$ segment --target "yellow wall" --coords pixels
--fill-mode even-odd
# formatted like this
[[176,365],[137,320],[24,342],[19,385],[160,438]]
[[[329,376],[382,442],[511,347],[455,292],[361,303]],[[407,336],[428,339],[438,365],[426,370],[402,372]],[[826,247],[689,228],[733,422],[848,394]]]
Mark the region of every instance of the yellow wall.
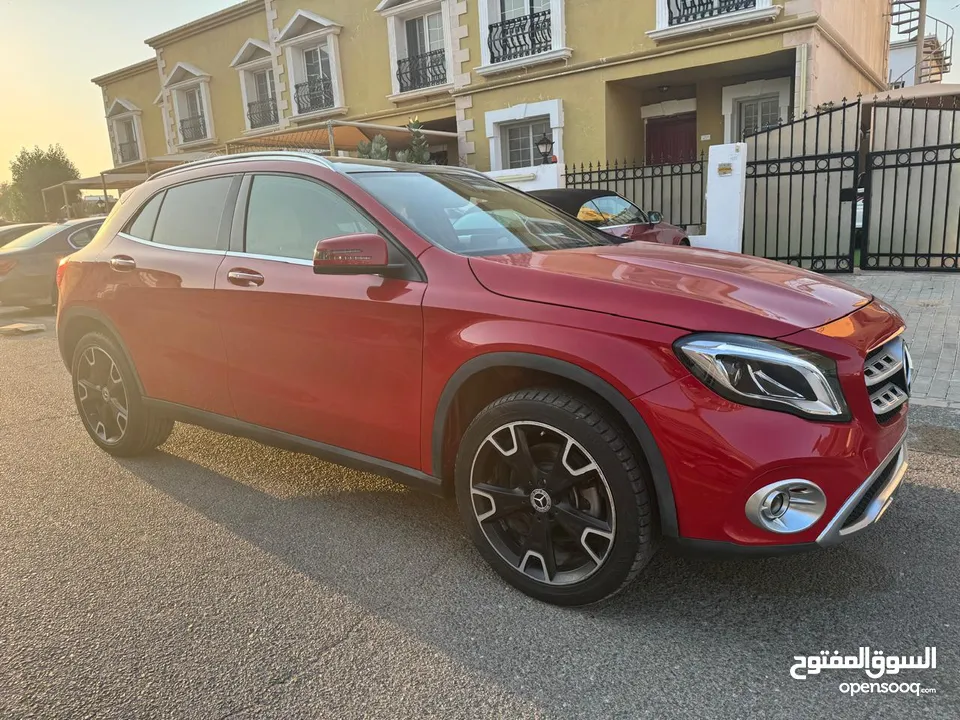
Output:
[[[265,12],[238,19],[199,34],[177,41],[172,42],[159,49],[165,64],[165,71],[169,75],[178,62],[188,63],[211,75],[209,85],[216,141],[222,144],[240,136],[246,129],[245,117],[239,73],[229,65],[246,41],[251,38],[267,42],[267,29]],[[173,114],[172,100],[169,113]]]
[[121,98],[132,103],[141,110],[140,121],[144,138],[147,158],[165,155],[167,151],[160,106],[153,104],[161,88],[158,70],[154,64],[153,69],[144,71],[135,76],[115,81],[104,86],[105,109],[109,108],[116,99]]

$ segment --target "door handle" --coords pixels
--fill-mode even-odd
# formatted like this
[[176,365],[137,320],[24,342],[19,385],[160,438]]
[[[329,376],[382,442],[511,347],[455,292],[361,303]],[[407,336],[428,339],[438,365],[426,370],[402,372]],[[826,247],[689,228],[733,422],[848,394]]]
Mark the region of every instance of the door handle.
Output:
[[113,270],[121,272],[127,272],[137,269],[136,261],[131,257],[123,255],[119,255],[109,259],[109,264]]
[[265,280],[263,275],[257,272],[239,268],[230,270],[227,275],[228,280],[231,284],[243,287],[258,287],[263,285]]

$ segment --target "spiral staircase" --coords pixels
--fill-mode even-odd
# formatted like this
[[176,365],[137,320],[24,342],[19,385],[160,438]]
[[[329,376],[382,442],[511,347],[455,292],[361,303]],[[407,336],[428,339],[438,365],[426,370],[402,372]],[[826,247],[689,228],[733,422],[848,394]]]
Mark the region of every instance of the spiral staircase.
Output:
[[[929,15],[922,17],[922,0],[891,0],[891,21],[893,32],[892,41],[920,42],[919,34],[923,34],[923,59],[920,64],[919,84],[942,83],[945,74],[951,70],[954,35],[954,28],[947,23]],[[917,65],[914,65],[899,77],[893,79],[892,87],[900,87],[906,81],[916,78]]]

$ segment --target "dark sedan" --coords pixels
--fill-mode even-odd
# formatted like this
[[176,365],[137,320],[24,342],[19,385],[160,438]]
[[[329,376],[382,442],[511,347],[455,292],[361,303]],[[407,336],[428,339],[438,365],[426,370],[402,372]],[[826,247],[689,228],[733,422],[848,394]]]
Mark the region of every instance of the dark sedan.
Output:
[[58,298],[56,279],[57,268],[61,259],[85,246],[93,239],[105,218],[75,220],[41,226],[13,240],[0,249],[0,305],[38,307],[56,305]]
[[566,213],[606,233],[631,241],[637,240],[677,246],[690,246],[690,240],[682,229],[664,222],[660,214],[656,212],[646,213],[628,200],[614,192],[606,190],[563,188],[559,189],[531,191],[529,194],[554,206]]
[[1,247],[29,232],[45,225],[45,223],[23,223],[19,224],[13,224],[0,227],[0,247]]

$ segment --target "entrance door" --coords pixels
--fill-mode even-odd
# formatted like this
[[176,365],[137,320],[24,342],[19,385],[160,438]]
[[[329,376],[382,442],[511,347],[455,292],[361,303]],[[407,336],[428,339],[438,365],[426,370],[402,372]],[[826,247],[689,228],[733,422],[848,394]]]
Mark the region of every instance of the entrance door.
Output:
[[646,163],[650,165],[659,164],[695,162],[697,153],[697,123],[696,112],[659,118],[652,118],[646,121]]

